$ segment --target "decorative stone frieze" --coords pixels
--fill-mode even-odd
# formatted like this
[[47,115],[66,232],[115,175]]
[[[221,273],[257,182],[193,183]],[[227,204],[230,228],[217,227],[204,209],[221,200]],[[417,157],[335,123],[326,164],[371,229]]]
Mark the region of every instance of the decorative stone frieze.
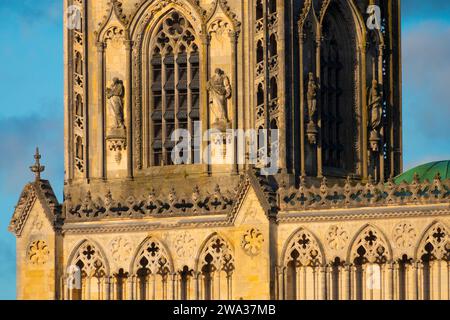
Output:
[[366,207],[377,206],[388,206],[410,204],[423,204],[444,203],[449,201],[450,197],[450,181],[442,181],[439,175],[431,182],[427,181],[423,183],[416,181],[411,184],[403,183],[399,185],[390,180],[386,183],[382,183],[374,184],[370,182],[363,184],[353,184],[348,178],[344,186],[340,185],[329,186],[325,177],[320,186],[307,185],[303,180],[299,188],[280,188],[278,191],[279,207],[281,211],[303,210],[307,211],[312,210],[336,208]]

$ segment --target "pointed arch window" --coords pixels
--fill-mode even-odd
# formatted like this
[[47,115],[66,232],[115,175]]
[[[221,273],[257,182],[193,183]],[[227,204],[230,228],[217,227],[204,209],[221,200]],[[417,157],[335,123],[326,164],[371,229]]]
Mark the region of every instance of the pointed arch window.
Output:
[[353,244],[352,249],[351,260],[354,266],[356,292],[354,292],[356,300],[379,300],[382,298],[381,289],[383,287],[385,280],[382,276],[386,273],[382,271],[386,266],[389,261],[390,253],[387,240],[375,229],[371,227],[366,227],[361,233]]
[[337,3],[333,2],[328,10],[323,22],[323,40],[321,52],[321,95],[322,143],[324,170],[327,174],[344,176],[355,171],[355,126],[356,120],[354,107],[355,103],[355,49],[354,30],[347,21]]
[[286,299],[291,300],[301,300],[318,299],[319,268],[323,265],[323,256],[322,251],[317,241],[314,236],[305,230],[299,230],[288,244],[285,254],[284,261],[284,266],[286,267],[285,284]]
[[201,274],[201,283],[203,295],[203,300],[209,300],[232,299],[232,276],[235,268],[233,251],[230,246],[222,237],[215,235],[207,242],[200,256],[200,260],[199,270]]
[[438,284],[445,283],[450,283],[449,263],[450,261],[450,237],[448,228],[444,225],[440,223],[436,223],[428,230],[420,244],[419,251],[419,258],[423,266],[423,290],[422,295],[425,300],[439,300],[448,295],[446,286]]
[[137,299],[142,300],[163,300],[168,299],[170,287],[169,283],[172,268],[169,256],[165,248],[156,239],[148,239],[140,248],[134,262],[134,269],[136,273],[137,282],[136,285]]
[[[153,42],[150,47],[150,77],[151,81],[150,96],[150,164],[154,166],[173,165],[171,153],[177,141],[172,141],[172,135],[176,129],[185,129],[190,132],[193,144],[195,133],[195,122],[200,120],[200,60],[197,39],[195,32],[191,24],[183,15],[176,11],[171,11],[157,29]],[[199,150],[193,149],[192,154],[189,155],[189,163],[194,163],[195,159],[199,159]]]
[[[81,279],[73,279],[74,281],[69,289],[69,298],[73,300],[102,300],[106,299],[104,287],[107,283],[107,271],[106,262],[104,258],[97,247],[86,240],[78,249],[75,253],[68,270],[72,270],[75,265],[80,272]],[[75,275],[69,275],[69,277],[73,277]]]
[[76,149],[75,152],[75,165],[77,169],[81,172],[85,171],[84,170],[84,149],[83,140],[81,136],[76,135],[75,142]]

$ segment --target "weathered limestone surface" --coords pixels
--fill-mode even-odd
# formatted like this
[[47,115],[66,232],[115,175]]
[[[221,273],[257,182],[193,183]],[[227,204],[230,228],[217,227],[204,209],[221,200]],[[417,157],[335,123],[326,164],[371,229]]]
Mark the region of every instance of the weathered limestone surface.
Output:
[[[416,181],[397,185],[390,178],[402,173],[400,48],[399,6],[396,1],[341,0],[295,1],[292,7],[286,1],[232,0],[66,0],[66,22],[79,22],[76,28],[65,28],[65,158],[66,182],[62,204],[58,202],[48,181],[41,179],[42,166],[38,162],[31,168],[37,179],[24,188],[9,228],[17,237],[17,289],[19,299],[189,299],[449,299],[450,215],[450,182],[436,175],[434,181]],[[209,165],[195,159],[198,151],[192,151],[185,165],[172,165],[170,133],[182,127],[192,133],[197,120],[202,120],[201,132],[211,128],[223,129],[279,129],[278,175],[262,176],[259,163]],[[376,3],[381,7],[384,31],[366,29],[366,6]]]

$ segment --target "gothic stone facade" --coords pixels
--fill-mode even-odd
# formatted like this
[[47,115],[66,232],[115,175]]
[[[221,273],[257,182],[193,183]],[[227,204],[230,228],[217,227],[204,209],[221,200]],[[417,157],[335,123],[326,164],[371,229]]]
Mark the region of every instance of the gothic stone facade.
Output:
[[[352,299],[449,299],[450,205],[450,182],[437,177],[432,181],[423,181],[417,176],[412,183],[394,184],[392,178],[402,172],[400,21],[398,0],[121,0],[65,0],[66,17],[65,46],[65,186],[63,203],[59,203],[48,181],[41,179],[39,162],[33,168],[37,179],[24,188],[9,228],[17,237],[17,294],[19,299]],[[192,131],[200,119],[203,131],[210,128],[279,129],[279,173],[263,177],[260,166],[249,163],[230,165],[207,165],[198,159],[201,150],[193,149],[186,165],[173,165],[171,135],[176,128]],[[381,8],[381,29],[367,29],[367,6],[376,4]]]

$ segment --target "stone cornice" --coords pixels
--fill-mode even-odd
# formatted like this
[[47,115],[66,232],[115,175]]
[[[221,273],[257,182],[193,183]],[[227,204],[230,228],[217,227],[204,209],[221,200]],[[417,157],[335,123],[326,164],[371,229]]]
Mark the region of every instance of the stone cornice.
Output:
[[326,222],[333,221],[356,220],[365,220],[399,218],[430,217],[450,215],[450,204],[434,204],[430,205],[401,206],[389,207],[372,207],[354,208],[331,210],[320,210],[279,212],[277,216],[277,221],[280,223],[305,222]]
[[192,219],[187,218],[172,222],[164,221],[160,222],[153,220],[125,221],[118,223],[113,223],[110,221],[104,221],[97,223],[68,223],[63,226],[62,233],[67,234],[99,234],[108,233],[131,232],[145,232],[155,230],[167,230],[185,228],[212,228],[232,226],[234,224],[226,214],[221,216],[192,218]]

